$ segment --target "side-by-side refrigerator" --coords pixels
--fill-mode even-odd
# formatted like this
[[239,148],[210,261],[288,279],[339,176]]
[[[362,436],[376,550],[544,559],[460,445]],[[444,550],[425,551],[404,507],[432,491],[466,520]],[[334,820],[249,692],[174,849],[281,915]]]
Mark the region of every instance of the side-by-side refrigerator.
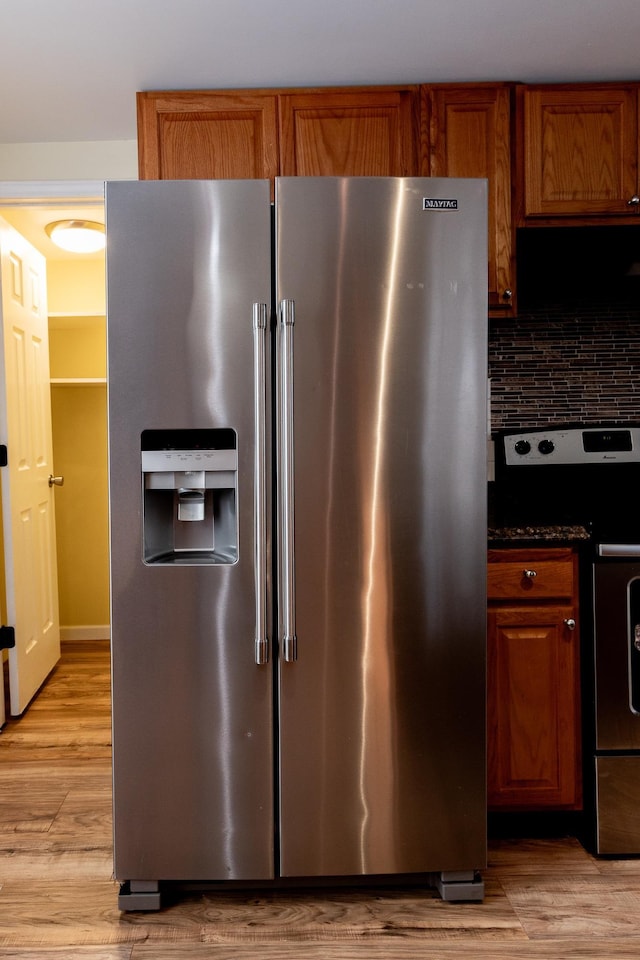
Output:
[[400,178],[280,178],[272,201],[269,181],[110,182],[106,185],[115,871],[123,910],[158,909],[164,885],[182,883],[282,884],[312,878],[411,877],[436,886],[449,899],[481,899],[486,850],[485,729],[487,258],[486,184],[483,180]]

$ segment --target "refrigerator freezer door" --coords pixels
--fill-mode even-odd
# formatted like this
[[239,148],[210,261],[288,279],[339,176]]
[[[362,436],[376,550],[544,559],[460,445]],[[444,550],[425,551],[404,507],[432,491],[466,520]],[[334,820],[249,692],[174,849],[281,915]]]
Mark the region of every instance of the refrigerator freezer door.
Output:
[[[292,542],[292,555],[281,562],[286,581],[282,606],[295,609],[296,656],[279,660],[281,873],[286,876],[378,874],[476,869],[485,864],[485,682],[487,266],[485,181],[300,178],[276,181],[276,294],[289,330],[280,330],[280,370],[290,364],[293,382],[280,391],[281,407],[291,393],[292,411],[279,410],[281,459],[292,458],[288,496],[296,499],[281,540],[283,553]],[[280,632],[294,630],[289,616]],[[280,520],[291,512],[281,503]],[[291,653],[292,636],[283,637]]]
[[[256,597],[255,564],[269,566],[269,521],[263,509],[271,494],[260,486],[268,469],[269,432],[255,429],[264,398],[255,394],[254,382],[264,373],[260,390],[270,394],[266,318],[271,296],[269,185],[267,181],[108,183],[106,198],[108,230],[108,317],[112,602],[115,871],[119,880],[266,878],[274,875],[273,835],[272,668],[264,661],[265,583]],[[255,551],[255,527],[261,528],[267,543]]]

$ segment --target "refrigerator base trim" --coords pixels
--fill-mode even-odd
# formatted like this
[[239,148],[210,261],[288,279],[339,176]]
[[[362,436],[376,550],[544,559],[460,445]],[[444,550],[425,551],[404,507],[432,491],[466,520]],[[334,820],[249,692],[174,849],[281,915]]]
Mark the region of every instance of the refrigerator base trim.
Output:
[[446,871],[407,875],[325,878],[279,878],[254,882],[240,881],[195,881],[191,882],[181,881],[125,881],[120,884],[118,895],[118,909],[123,912],[154,912],[163,909],[163,890],[185,890],[202,892],[245,891],[272,889],[284,890],[297,889],[317,889],[357,887],[361,889],[386,887],[390,890],[403,886],[417,888],[426,887],[435,889],[444,902],[483,902],[485,893],[485,885],[480,872],[473,869],[466,871]]

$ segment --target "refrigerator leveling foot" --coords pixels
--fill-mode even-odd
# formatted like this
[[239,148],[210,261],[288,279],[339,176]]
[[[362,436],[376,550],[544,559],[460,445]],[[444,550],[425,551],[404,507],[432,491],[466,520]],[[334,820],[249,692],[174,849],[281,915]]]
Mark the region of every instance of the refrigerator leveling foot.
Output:
[[158,911],[161,907],[161,895],[158,881],[125,881],[120,887],[118,898],[118,908],[123,912],[146,911]]
[[482,901],[484,897],[484,882],[479,874],[474,871],[446,871],[435,875],[435,886],[443,901]]

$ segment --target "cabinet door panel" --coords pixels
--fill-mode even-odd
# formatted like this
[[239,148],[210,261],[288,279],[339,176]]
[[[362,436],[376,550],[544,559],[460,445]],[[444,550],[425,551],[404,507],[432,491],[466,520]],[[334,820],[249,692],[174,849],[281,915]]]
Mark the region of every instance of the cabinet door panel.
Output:
[[489,308],[497,314],[512,309],[515,279],[513,262],[514,250],[511,204],[511,90],[507,85],[456,86],[430,87],[431,120],[430,172],[432,176],[479,177],[488,179],[489,255]]
[[185,92],[172,93],[138,93],[139,179],[216,179],[273,178],[277,173],[277,100],[275,96],[256,94],[201,92]]
[[489,610],[488,651],[488,801],[490,807],[530,809],[545,807],[579,808],[581,800],[579,764],[579,715],[577,631],[570,628],[564,621],[577,618],[572,606],[539,606],[495,608]]
[[524,146],[525,216],[634,214],[628,202],[637,189],[637,95],[635,86],[596,87],[580,85],[571,87],[531,87],[524,91]]
[[288,176],[407,176],[417,174],[418,116],[418,88],[372,90],[329,90],[284,94],[279,97],[281,175]]

